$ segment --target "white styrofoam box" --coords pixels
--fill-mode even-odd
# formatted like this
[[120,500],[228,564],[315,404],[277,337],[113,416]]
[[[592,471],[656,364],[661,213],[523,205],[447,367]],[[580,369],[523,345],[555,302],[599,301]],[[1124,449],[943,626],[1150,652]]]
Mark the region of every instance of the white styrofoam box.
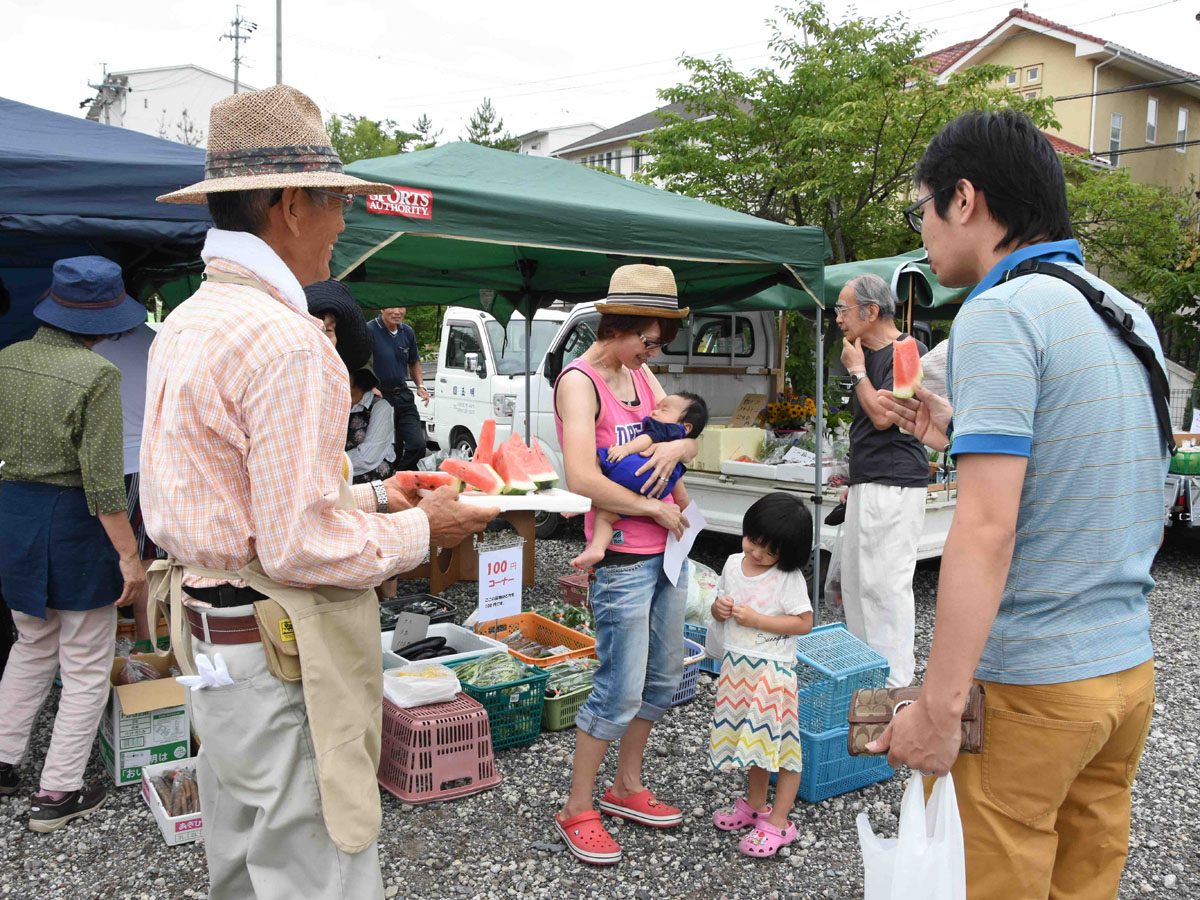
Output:
[[[800,464],[788,463],[773,465],[726,460],[721,463],[720,471],[724,474],[773,480],[815,484],[815,467]],[[836,470],[834,461],[828,460],[822,469],[822,483],[826,484]]]
[[[508,653],[508,647],[501,642],[484,635],[477,634],[461,626],[449,623],[430,624],[426,637],[444,637],[447,641],[447,646],[456,650],[455,654],[426,661],[446,665],[490,653],[499,652]],[[391,651],[393,631],[381,632],[381,643],[383,668],[392,668],[408,664],[412,662]]]
[[759,453],[765,434],[764,429],[753,427],[732,427],[712,425],[705,428],[697,439],[698,449],[696,458],[689,464],[691,468],[714,472],[721,471],[722,462],[743,455],[753,458]]
[[190,757],[178,762],[162,763],[142,767],[141,790],[142,796],[154,816],[166,843],[172,845],[196,841],[203,837],[203,822],[201,811],[173,817],[168,814],[157,791],[149,782],[152,777],[164,771],[185,768],[195,772],[195,759]]

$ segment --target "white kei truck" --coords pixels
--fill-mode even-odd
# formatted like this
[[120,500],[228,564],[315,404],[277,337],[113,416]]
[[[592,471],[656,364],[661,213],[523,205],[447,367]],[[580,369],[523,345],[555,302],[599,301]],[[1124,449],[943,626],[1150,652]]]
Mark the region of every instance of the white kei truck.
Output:
[[[557,303],[536,313],[531,327],[530,364],[533,373],[525,375],[526,322],[515,313],[506,327],[485,311],[451,306],[444,316],[435,376],[424,378],[434,395],[428,407],[418,404],[430,447],[473,450],[484,419],[496,418],[496,441],[506,440],[515,426],[524,438],[526,379],[531,379],[532,432],[561,477],[564,469],[553,413],[553,383],[560,371],[593,344],[600,315],[591,302],[567,307]],[[768,395],[783,365],[778,313],[763,311],[695,313],[651,366],[666,391],[689,390],[704,396],[710,412],[710,426],[727,423],[746,394]],[[710,530],[740,536],[743,514],[754,501],[773,490],[794,493],[818,516],[814,483],[703,470],[692,467],[685,477],[690,496],[699,506]],[[956,503],[953,486],[930,485],[918,558],[940,557]],[[551,537],[561,524],[558,514],[548,513],[538,516],[537,537]],[[825,486],[822,493],[821,516],[835,509],[842,488]],[[822,545],[829,550],[837,528],[824,527]]]

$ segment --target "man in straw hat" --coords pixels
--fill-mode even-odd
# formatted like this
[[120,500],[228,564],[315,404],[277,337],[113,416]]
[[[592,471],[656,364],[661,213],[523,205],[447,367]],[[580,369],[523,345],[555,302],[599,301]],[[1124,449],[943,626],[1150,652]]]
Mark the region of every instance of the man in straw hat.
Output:
[[313,101],[293,88],[281,84],[263,91],[235,94],[212,107],[205,180],[159,198],[172,203],[207,203],[214,222],[203,250],[206,282],[168,318],[151,350],[141,471],[146,530],[173,557],[151,572],[154,600],[170,602],[172,641],[180,666],[194,675],[188,705],[201,746],[197,764],[212,900],[249,897],[382,898],[376,840],[381,814],[375,774],[380,750],[381,702],[377,606],[372,586],[421,562],[431,541],[450,547],[485,525],[498,511],[467,506],[449,488],[417,503],[389,481],[349,486],[343,452],[350,394],[347,369],[307,307],[303,287],[329,278],[330,253],[355,195],[392,190],[345,175]]
[[[622,515],[602,560],[596,564],[591,599],[596,621],[596,648],[599,665],[594,677],[595,688],[576,716],[577,733],[571,792],[553,824],[573,855],[591,865],[609,865],[620,861],[622,851],[593,807],[595,777],[612,741],[621,741],[615,781],[600,801],[600,811],[652,827],[669,828],[683,821],[680,810],[659,801],[642,780],[642,760],[652,726],[668,711],[683,674],[684,609],[688,574],[686,564],[673,584],[664,571],[663,558],[668,533],[683,534],[687,521],[665,490],[676,464],[694,458],[697,444],[692,438],[656,443],[640,474],[647,480],[638,494],[603,475],[596,451],[635,438],[665,393],[646,363],[676,336],[688,309],[679,307],[674,276],[668,267],[638,264],[619,267],[613,274],[606,300],[596,305],[601,314],[596,341],[561,373],[555,385],[555,415],[569,489],[592,498],[594,506]],[[585,534],[591,542],[595,511],[585,517]]]

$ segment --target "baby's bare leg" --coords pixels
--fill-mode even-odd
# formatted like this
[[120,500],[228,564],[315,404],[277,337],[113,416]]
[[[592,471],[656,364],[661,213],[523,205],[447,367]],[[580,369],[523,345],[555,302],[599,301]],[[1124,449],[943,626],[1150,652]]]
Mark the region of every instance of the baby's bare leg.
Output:
[[569,562],[573,567],[585,570],[602,560],[606,550],[612,540],[614,532],[614,525],[621,516],[611,511],[597,508],[593,524],[593,533],[592,538],[585,550]]

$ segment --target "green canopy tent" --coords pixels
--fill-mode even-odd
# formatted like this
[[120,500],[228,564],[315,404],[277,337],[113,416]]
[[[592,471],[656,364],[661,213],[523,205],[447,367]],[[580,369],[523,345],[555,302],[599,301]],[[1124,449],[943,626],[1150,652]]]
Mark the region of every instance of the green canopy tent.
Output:
[[932,272],[925,249],[918,249],[897,256],[851,262],[826,267],[825,272],[823,300],[826,308],[832,307],[847,282],[864,274],[876,274],[889,283],[906,309],[904,317],[908,326],[914,318],[952,318],[970,289],[954,289],[943,287]]

